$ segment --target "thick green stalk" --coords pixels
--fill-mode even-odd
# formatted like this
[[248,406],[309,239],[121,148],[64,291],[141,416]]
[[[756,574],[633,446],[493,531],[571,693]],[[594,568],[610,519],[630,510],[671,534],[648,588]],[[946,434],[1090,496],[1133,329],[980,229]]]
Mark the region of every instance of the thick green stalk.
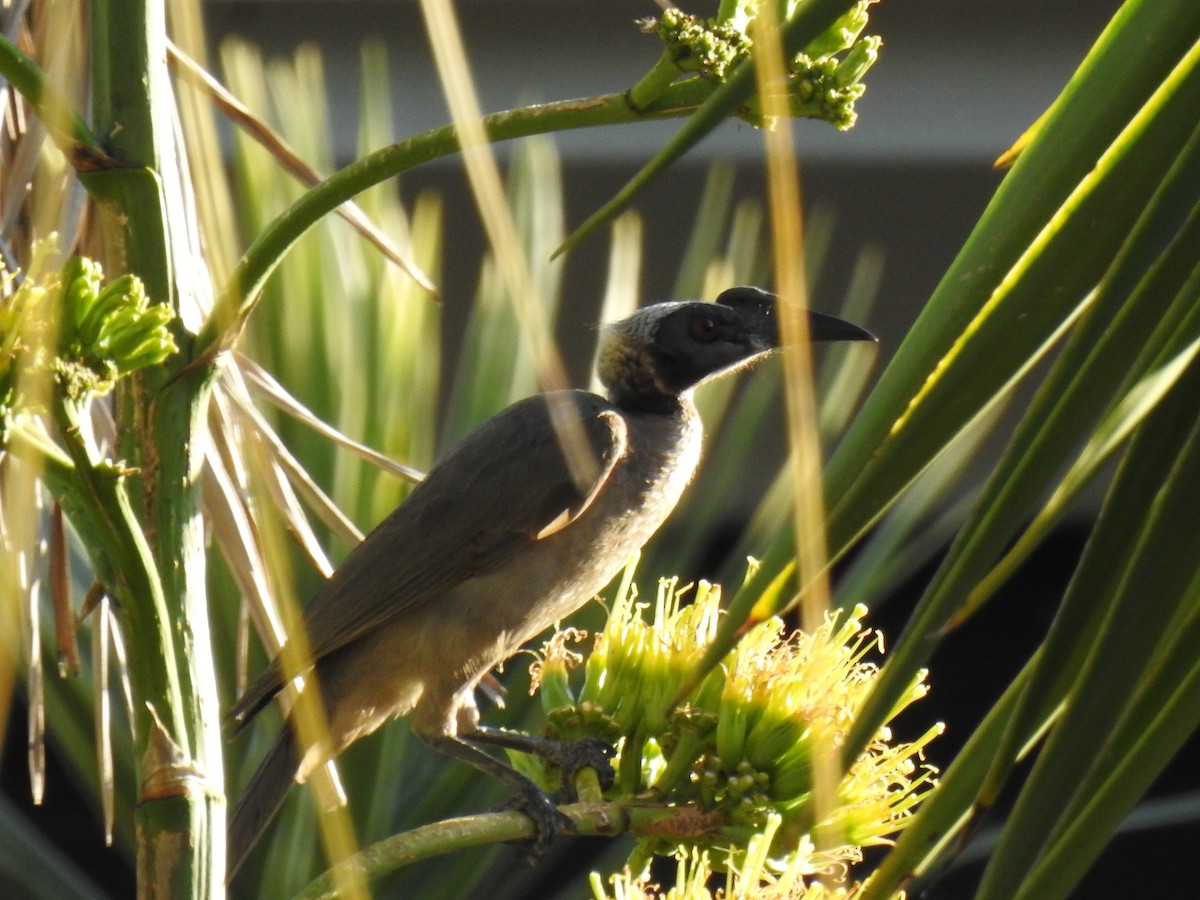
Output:
[[[182,351],[165,365],[134,378],[118,399],[117,419],[123,457],[141,476],[131,480],[131,502],[147,549],[136,561],[149,591],[117,586],[127,644],[132,649],[140,787],[135,822],[138,839],[139,895],[182,897],[222,896],[224,888],[223,766],[205,591],[205,558],[199,507],[198,475],[202,461],[204,414],[212,372],[208,366],[190,367],[191,336],[178,327],[175,338]],[[180,286],[178,260],[195,264],[199,251],[189,246],[185,193],[175,167],[180,151],[174,146],[173,107],[166,64],[165,8],[161,0],[97,0],[93,6],[93,70],[95,127],[111,157],[125,168],[82,175],[84,184],[100,204],[111,273],[126,269],[141,277],[153,302],[169,303],[181,314],[188,300]],[[162,604],[161,615],[142,614],[152,599]]]
[[[364,849],[341,865],[367,878],[377,878],[423,859],[462,849],[507,841],[528,840],[534,836],[534,825],[527,815],[515,811],[501,811],[444,820],[390,837]],[[666,835],[681,836],[691,829],[698,833],[717,828],[724,822],[690,806],[671,807],[631,799],[621,801],[574,804],[558,808],[571,821],[573,834],[614,836],[624,834],[640,836]],[[334,869],[313,880],[298,896],[298,900],[322,900],[338,896]]]

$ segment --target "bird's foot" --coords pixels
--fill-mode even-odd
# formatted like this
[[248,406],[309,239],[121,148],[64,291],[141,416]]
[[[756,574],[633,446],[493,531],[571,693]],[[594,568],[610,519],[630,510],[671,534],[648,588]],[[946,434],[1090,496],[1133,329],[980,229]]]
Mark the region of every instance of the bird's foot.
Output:
[[480,726],[478,730],[467,736],[467,740],[509,748],[538,756],[559,773],[561,788],[558,796],[564,803],[577,801],[576,778],[581,769],[592,768],[596,773],[602,790],[610,789],[615,779],[615,773],[610,762],[616,751],[609,742],[599,738],[586,738],[578,740],[563,740],[544,738]]
[[531,867],[537,864],[558,838],[573,831],[575,823],[559,810],[552,797],[531,782],[502,807],[519,810],[531,819],[534,825],[535,833],[532,839],[525,841],[519,859],[522,864]]
[[[420,735],[431,747],[467,763],[509,785],[517,794],[499,808],[519,810],[529,817],[534,824],[535,834],[521,858],[529,866],[535,864],[560,835],[573,832],[574,824],[571,819],[559,811],[553,799],[535,783],[466,740],[454,736],[433,734]],[[468,740],[505,746],[526,745],[528,741],[539,742],[543,739],[497,731],[493,736],[476,732],[468,736]]]
[[607,791],[615,781],[615,772],[610,761],[615,755],[615,748],[608,742],[599,738],[587,738],[574,741],[549,741],[550,746],[543,756],[544,760],[559,771],[560,779],[560,792],[564,802],[573,802],[577,800],[576,778],[581,770],[590,768],[596,773],[601,791]]

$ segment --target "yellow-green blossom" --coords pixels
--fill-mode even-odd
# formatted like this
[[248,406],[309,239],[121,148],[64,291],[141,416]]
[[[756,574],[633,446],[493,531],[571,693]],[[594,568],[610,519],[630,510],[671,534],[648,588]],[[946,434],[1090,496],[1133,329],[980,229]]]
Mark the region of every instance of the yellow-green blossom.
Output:
[[[831,612],[815,633],[789,632],[778,618],[752,626],[728,655],[687,697],[679,696],[713,639],[721,612],[719,587],[702,582],[693,589],[664,579],[653,604],[640,603],[632,586],[621,591],[586,663],[576,699],[548,710],[548,732],[559,737],[601,736],[616,743],[618,777],[609,797],[634,796],[686,812],[672,826],[643,835],[635,858],[643,860],[654,854],[704,852],[704,864],[744,873],[750,869],[782,880],[786,874],[843,873],[860,858],[862,847],[889,841],[933,782],[934,771],[920,762],[924,746],[941,730],[937,725],[913,742],[894,744],[886,726],[841,776],[835,795],[816,809],[813,800],[813,768],[840,766],[841,747],[878,673],[869,655],[882,650],[880,636],[861,625],[866,609],[857,606],[849,616]],[[555,704],[572,697],[561,641],[551,643],[543,671],[555,670]],[[893,716],[926,693],[922,671],[893,711]],[[822,835],[821,852],[813,851],[813,833]],[[633,890],[636,878],[620,889]]]
[[[742,865],[724,868],[724,877],[716,879],[720,886],[710,889],[714,874],[708,853],[696,849],[682,850],[675,855],[677,862],[674,885],[651,884],[646,873],[634,874],[628,869],[605,880],[597,873],[591,873],[590,884],[595,900],[852,900],[862,891],[861,883],[842,884],[847,872],[846,860],[831,854],[817,852],[807,839],[793,856],[788,868],[778,872],[768,866],[767,849],[773,842],[781,820],[773,815],[761,834],[751,839]],[[823,878],[813,877],[820,872]]]

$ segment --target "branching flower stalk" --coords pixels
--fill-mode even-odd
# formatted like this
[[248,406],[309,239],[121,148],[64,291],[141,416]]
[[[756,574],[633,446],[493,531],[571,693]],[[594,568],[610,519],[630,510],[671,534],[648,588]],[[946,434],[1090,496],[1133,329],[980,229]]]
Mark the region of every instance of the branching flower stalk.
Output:
[[[643,31],[656,34],[666,47],[657,65],[625,95],[634,110],[645,110],[679,77],[720,84],[738,63],[749,57],[753,44],[751,30],[757,14],[758,0],[739,0],[722,4],[715,18],[694,16],[674,7],[665,10],[660,17],[641,20]],[[866,88],[860,81],[877,58],[882,39],[860,36],[868,23],[868,8],[876,0],[862,0],[836,21],[834,25],[788,61],[787,107],[793,117],[819,117],[844,130],[853,126],[856,117],[854,105]],[[762,99],[753,97],[738,114],[756,126],[769,125],[762,113]],[[791,2],[779,15],[786,22],[796,4]]]
[[[720,88],[738,63],[746,59],[751,45],[748,30],[757,4],[743,1],[708,21],[670,10],[659,20],[645,20],[641,26],[656,33],[667,49],[645,78],[624,92],[533,105],[484,115],[482,124],[489,141],[498,142],[567,130],[691,115]],[[384,147],[341,169],[308,192],[263,229],[244,254],[197,341],[199,346],[215,350],[236,340],[259,297],[263,284],[296,241],[317,221],[367,189],[418,166],[460,151],[459,137],[454,125],[446,125]],[[868,8],[876,0],[860,0],[794,58],[786,89],[791,116],[822,119],[844,130],[855,122],[854,104],[866,88],[860,81],[878,56],[881,39],[860,36],[868,21]],[[728,112],[756,126],[767,126],[759,99],[751,97]]]

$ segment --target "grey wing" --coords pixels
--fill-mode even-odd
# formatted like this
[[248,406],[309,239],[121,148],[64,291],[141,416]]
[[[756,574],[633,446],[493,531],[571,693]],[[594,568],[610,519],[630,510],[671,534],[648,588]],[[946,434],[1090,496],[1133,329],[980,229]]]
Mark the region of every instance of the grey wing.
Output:
[[[551,419],[544,395],[521,401],[480,426],[442,460],[399,507],[373,530],[318,590],[304,615],[311,657],[314,661],[424,604],[436,601],[456,584],[500,566],[523,547],[563,528],[585,511],[627,449],[626,423],[609,404],[592,394],[574,390],[557,395],[575,407],[594,463],[586,479],[571,471]],[[256,693],[260,701],[244,696],[230,714],[244,722],[279,688],[280,680],[276,665],[247,694]]]

